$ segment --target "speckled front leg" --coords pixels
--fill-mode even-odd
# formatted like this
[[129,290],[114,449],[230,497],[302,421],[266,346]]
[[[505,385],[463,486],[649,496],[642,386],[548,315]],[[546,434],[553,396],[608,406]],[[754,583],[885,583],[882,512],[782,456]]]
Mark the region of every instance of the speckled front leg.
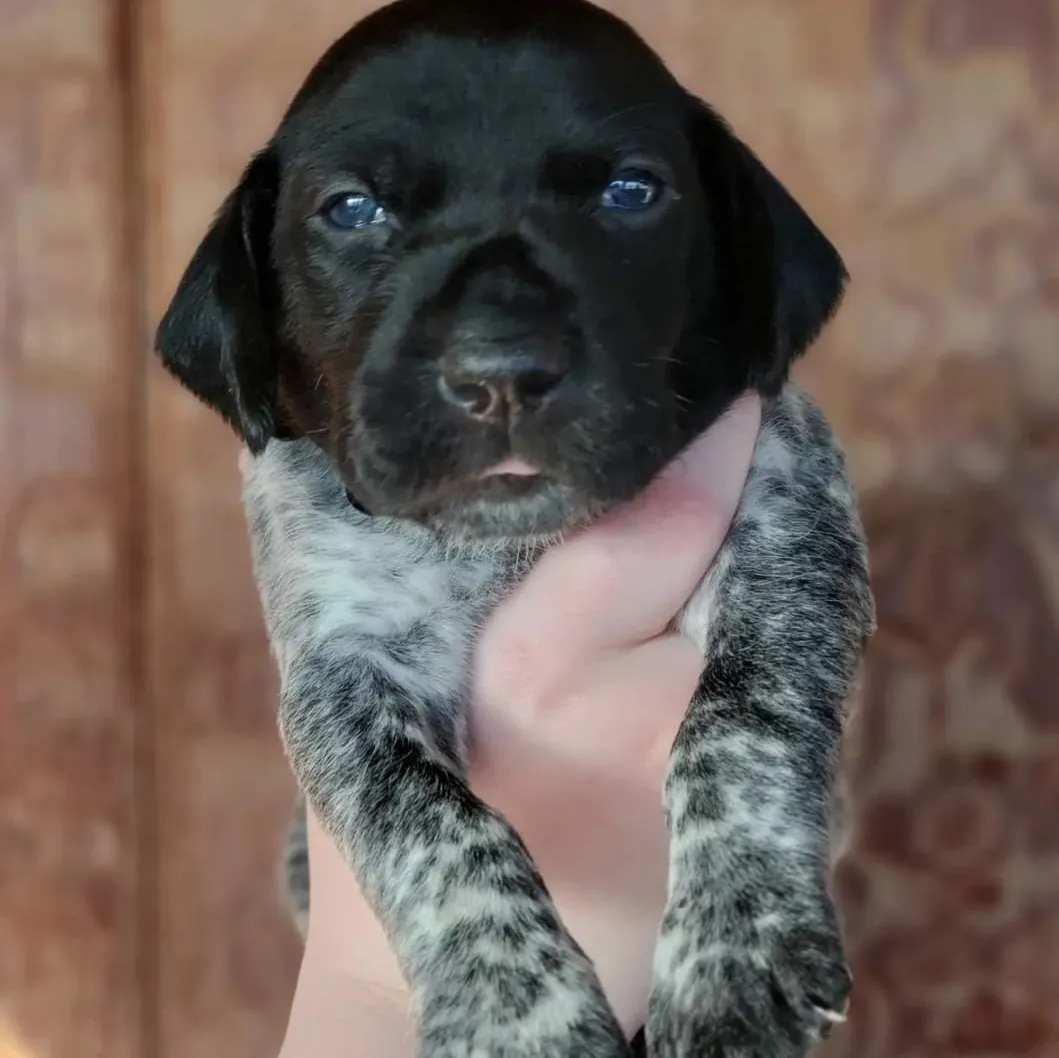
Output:
[[671,836],[669,897],[656,951],[647,1035],[651,1058],[802,1058],[830,1024],[844,1016],[850,982],[835,914],[828,890],[830,804],[847,697],[864,640],[874,623],[862,531],[838,451],[820,414],[794,389],[766,411],[754,461],[736,522],[707,580],[682,617],[683,629],[702,644],[707,661],[700,683],[673,749],[664,795]]
[[357,515],[349,506],[324,456],[305,443],[275,444],[246,466],[246,500],[258,582],[282,684],[280,726],[293,769],[312,809],[343,852],[386,930],[413,993],[421,1058],[621,1058],[628,1050],[589,961],[568,935],[523,844],[508,823],[471,793],[463,778],[465,702],[470,647],[483,610],[509,576],[509,561],[501,552],[455,553],[415,526]]

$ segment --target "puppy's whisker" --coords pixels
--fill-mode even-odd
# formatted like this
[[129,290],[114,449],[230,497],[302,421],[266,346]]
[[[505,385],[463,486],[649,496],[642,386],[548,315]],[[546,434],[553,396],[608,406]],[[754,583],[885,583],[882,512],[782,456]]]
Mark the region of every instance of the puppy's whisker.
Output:
[[658,111],[664,109],[656,102],[644,102],[637,104],[631,105],[606,115],[598,121],[595,127],[597,131],[605,128],[612,123],[623,118],[636,114],[646,112]]

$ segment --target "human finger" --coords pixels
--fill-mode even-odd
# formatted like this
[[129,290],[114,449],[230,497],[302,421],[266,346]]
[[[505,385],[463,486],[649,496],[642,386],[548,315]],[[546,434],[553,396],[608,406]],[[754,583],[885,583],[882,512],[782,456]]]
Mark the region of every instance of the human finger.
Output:
[[497,616],[502,640],[519,643],[528,660],[549,658],[556,664],[597,650],[642,642],[664,631],[704,575],[725,536],[741,496],[760,422],[760,400],[749,393],[667,467],[643,494],[544,555],[505,610]]

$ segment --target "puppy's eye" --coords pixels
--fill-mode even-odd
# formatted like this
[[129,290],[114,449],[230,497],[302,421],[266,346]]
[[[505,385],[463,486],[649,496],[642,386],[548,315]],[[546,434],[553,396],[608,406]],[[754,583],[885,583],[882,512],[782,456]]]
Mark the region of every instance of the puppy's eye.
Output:
[[376,198],[370,194],[358,192],[342,193],[330,200],[321,212],[323,216],[332,227],[342,230],[355,230],[387,222],[388,214]]
[[661,197],[665,187],[663,181],[652,173],[636,169],[620,170],[611,180],[602,194],[601,205],[606,209],[630,212],[643,211],[656,204]]

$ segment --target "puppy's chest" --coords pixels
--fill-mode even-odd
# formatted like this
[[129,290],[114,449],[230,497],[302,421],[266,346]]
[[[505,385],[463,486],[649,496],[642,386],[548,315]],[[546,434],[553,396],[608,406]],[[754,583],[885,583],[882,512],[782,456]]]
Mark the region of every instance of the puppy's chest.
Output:
[[[317,637],[333,640],[337,636],[364,660],[385,671],[390,681],[420,698],[451,700],[464,698],[470,676],[475,644],[485,622],[500,603],[513,592],[542,554],[468,547],[462,548],[427,542],[419,532],[386,522],[361,526],[333,551],[335,561],[325,578],[334,585],[346,584],[345,590],[332,595],[334,610],[316,615]],[[673,625],[704,649],[725,564],[723,560],[701,583]]]
[[[532,561],[524,553],[492,547],[457,546],[440,539],[428,530],[402,521],[358,515],[333,519],[319,526],[319,535],[307,551],[316,555],[315,575],[305,578],[305,603],[296,619],[297,631],[292,628],[278,638],[289,642],[292,635],[301,635],[309,653],[334,657],[357,668],[368,666],[415,701],[450,707],[466,698],[475,642],[488,616],[522,579]],[[276,611],[289,614],[289,607],[281,601]]]
[[[273,446],[247,467],[245,498],[263,604],[281,674],[307,654],[338,665],[369,666],[418,700],[463,700],[469,680],[473,646],[487,617],[523,578],[538,556],[516,548],[446,542],[424,527],[400,519],[374,518],[353,511],[326,457],[305,442]],[[744,620],[767,624],[778,617],[763,605],[778,592],[776,576],[794,583],[800,566],[812,562],[822,513],[818,503],[809,503],[791,483],[801,477],[817,483],[820,496],[840,488],[830,501],[845,509],[851,504],[832,446],[819,440],[815,458],[807,458],[802,442],[805,402],[792,393],[767,410],[744,491],[727,538],[710,569],[674,623],[706,655],[716,649],[715,628],[723,610],[726,622]],[[744,590],[747,583],[769,581],[771,594]],[[789,546],[792,536],[801,542],[793,552]]]

